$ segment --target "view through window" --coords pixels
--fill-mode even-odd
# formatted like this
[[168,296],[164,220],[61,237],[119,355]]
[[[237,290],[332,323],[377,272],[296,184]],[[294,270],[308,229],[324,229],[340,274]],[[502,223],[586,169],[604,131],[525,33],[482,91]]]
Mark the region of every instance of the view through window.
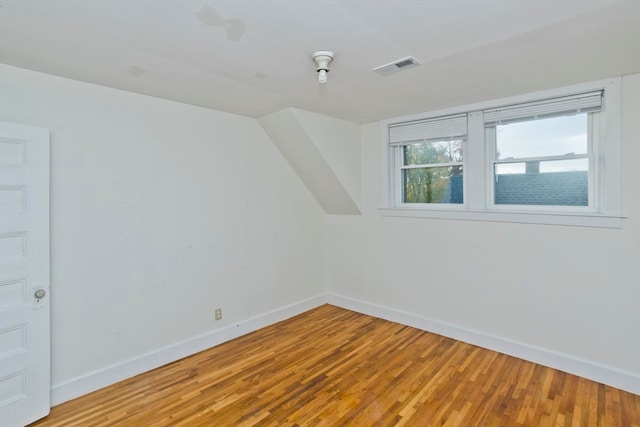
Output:
[[618,227],[620,223],[621,202],[620,197],[620,78],[594,82],[453,108],[380,122],[386,135],[384,156],[389,168],[383,189],[387,205],[383,209],[384,215],[436,218]]
[[495,127],[494,198],[494,204],[521,205],[589,206],[589,172],[590,156],[588,130],[588,113],[578,114],[512,123]]

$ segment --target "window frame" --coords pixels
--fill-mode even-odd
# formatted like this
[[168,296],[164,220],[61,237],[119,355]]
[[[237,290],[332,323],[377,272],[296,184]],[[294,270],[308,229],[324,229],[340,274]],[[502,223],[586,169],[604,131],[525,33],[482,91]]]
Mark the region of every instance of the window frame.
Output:
[[496,148],[495,140],[489,140],[490,129],[494,129],[492,138],[496,138],[495,127],[485,129],[485,140],[487,156],[486,170],[488,183],[487,188],[487,208],[491,210],[518,211],[526,210],[536,212],[552,212],[562,213],[591,214],[598,213],[600,195],[599,184],[601,180],[600,171],[600,162],[596,161],[600,156],[600,149],[603,139],[600,124],[603,111],[595,113],[587,113],[588,141],[588,147],[587,154],[568,156],[542,156],[534,158],[515,158],[509,162],[518,163],[528,160],[548,161],[564,159],[568,160],[584,158],[588,159],[589,166],[588,171],[588,198],[589,204],[585,206],[559,205],[527,205],[499,204],[495,203],[495,165],[510,163],[503,160],[496,159]]
[[[621,78],[613,78],[515,96],[380,121],[383,174],[381,212],[385,216],[418,217],[445,219],[526,223],[615,228],[622,227],[621,202],[620,156]],[[495,159],[494,147],[485,136],[484,110],[590,92],[603,90],[602,108],[597,125],[598,140],[589,141],[593,149],[589,172],[595,178],[590,180],[590,200],[590,206],[505,205],[493,203],[493,173],[492,166]],[[467,137],[463,146],[463,204],[431,204],[402,203],[401,198],[399,161],[396,148],[389,145],[389,128],[400,124],[467,113]],[[588,124],[593,125],[591,118]]]
[[[390,155],[395,166],[393,167],[399,172],[392,177],[394,190],[394,197],[399,199],[396,204],[401,207],[413,207],[418,206],[431,207],[435,209],[447,209],[453,207],[463,206],[465,198],[465,190],[463,189],[463,203],[408,203],[402,202],[404,191],[404,182],[402,172],[408,169],[422,169],[444,167],[450,167],[461,166],[464,177],[465,157],[465,152],[468,138],[465,135],[463,139],[462,146],[462,162],[433,163],[414,165],[404,165],[404,147],[413,144],[402,144],[391,148],[392,152]],[[463,187],[465,181],[463,177]],[[445,138],[440,139],[445,141]]]

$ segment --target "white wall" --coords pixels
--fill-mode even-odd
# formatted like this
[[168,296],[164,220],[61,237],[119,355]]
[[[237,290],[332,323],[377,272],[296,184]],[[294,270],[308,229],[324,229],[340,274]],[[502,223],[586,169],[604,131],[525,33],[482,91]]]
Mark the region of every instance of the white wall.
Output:
[[[380,308],[380,313],[407,314],[406,319],[428,319],[427,325],[450,325],[456,330],[517,343],[571,360],[640,379],[640,309],[640,197],[637,161],[640,157],[640,74],[623,78],[623,206],[626,217],[621,230],[501,223],[382,217],[379,212],[382,175],[379,123],[362,126],[362,216],[326,215],[254,119],[243,117],[101,87],[0,65],[0,120],[50,127],[52,138],[51,212],[53,384],[64,384],[214,330],[223,329],[324,293],[327,279],[330,292],[354,308]],[[213,307],[224,308],[224,320],[213,322]]]
[[355,123],[295,108],[291,109],[323,157],[330,166],[359,209],[360,208],[362,195],[360,141],[361,126]]
[[[231,325],[325,293],[325,214],[254,119],[120,91],[0,65],[0,120],[49,127],[51,132],[51,227],[52,381],[55,386],[225,326]],[[213,307],[223,307],[223,321],[213,322]]]
[[386,217],[379,213],[382,173],[379,123],[364,125],[362,134],[363,196],[363,217],[330,216],[328,220],[328,280],[331,293],[351,299],[352,307],[362,303],[374,311],[394,313],[428,321],[423,323],[483,340],[495,336],[505,344],[516,342],[540,356],[561,355],[565,365],[586,363],[586,370],[604,368],[606,375],[620,373],[631,383],[627,388],[640,392],[640,198],[640,119],[640,74],[623,78],[622,156],[622,190],[624,218],[622,229],[604,229],[539,225]]
[[326,213],[337,214],[360,214],[360,125],[292,108],[286,108],[257,118],[259,123],[322,207]]

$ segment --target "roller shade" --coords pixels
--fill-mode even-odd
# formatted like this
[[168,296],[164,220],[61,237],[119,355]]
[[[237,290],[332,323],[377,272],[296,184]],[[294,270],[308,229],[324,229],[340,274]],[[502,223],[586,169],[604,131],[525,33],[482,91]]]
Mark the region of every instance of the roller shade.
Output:
[[489,127],[523,121],[533,120],[548,117],[600,111],[602,108],[602,101],[603,91],[599,91],[583,94],[513,105],[485,110],[484,115],[485,126]]
[[467,135],[467,114],[461,114],[457,115],[441,117],[425,120],[389,125],[389,144],[392,146],[404,145],[427,140],[443,140],[464,137]]

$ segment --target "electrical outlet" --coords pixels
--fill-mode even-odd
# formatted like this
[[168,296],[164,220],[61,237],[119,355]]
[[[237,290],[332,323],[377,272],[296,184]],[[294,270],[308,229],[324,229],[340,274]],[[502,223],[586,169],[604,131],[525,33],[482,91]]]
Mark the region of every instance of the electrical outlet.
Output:
[[217,308],[216,310],[215,308],[215,320],[217,321],[222,319],[222,310],[221,308]]

